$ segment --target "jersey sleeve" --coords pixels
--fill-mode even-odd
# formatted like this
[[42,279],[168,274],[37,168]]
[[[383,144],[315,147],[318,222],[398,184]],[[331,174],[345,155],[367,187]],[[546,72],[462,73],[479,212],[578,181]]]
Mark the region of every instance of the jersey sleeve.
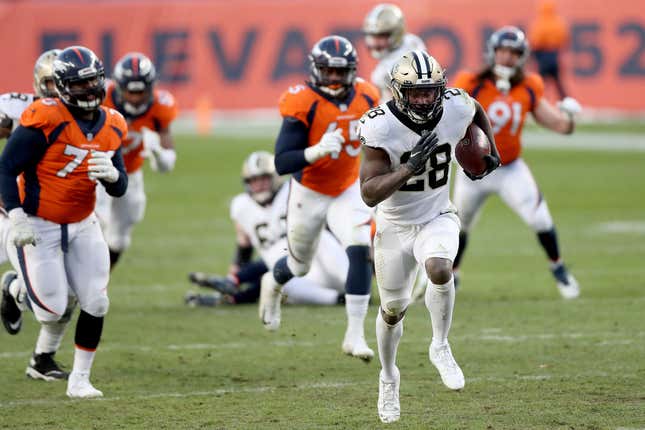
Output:
[[449,114],[451,127],[448,133],[452,139],[459,140],[464,136],[467,128],[472,122],[476,112],[475,100],[462,89],[456,88],[447,88],[445,92],[444,108],[444,112]]
[[159,128],[155,131],[159,131],[168,128],[172,122],[178,115],[178,108],[175,99],[170,92],[163,90],[157,90],[155,96],[155,110],[154,117]]
[[358,130],[359,140],[362,145],[373,148],[377,148],[385,150],[391,158],[392,156],[388,148],[388,140],[389,125],[384,110],[387,109],[384,105],[368,110],[362,117],[359,122]]
[[474,73],[466,71],[460,71],[455,77],[451,83],[451,86],[454,87],[464,89],[468,93],[472,92],[476,85],[476,76]]
[[282,117],[294,117],[309,127],[310,125],[307,117],[313,101],[308,95],[307,87],[303,85],[297,85],[291,87],[280,96],[279,103],[279,109]]
[[531,73],[525,79],[525,84],[534,98],[531,111],[533,111],[539,102],[542,98],[544,94],[544,83],[542,78],[539,74]]

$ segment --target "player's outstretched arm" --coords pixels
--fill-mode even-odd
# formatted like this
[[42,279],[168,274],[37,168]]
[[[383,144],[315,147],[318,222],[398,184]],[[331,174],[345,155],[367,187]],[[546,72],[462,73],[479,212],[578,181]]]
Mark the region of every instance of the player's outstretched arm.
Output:
[[414,170],[405,163],[393,171],[391,165],[388,154],[384,150],[363,145],[363,154],[360,171],[360,177],[361,197],[368,206],[373,207],[390,196],[411,178],[414,174]]
[[556,132],[564,134],[572,134],[575,127],[575,122],[574,115],[580,112],[581,108],[579,103],[573,98],[568,97],[559,102],[558,107],[551,104],[543,98],[539,100],[533,112],[533,115],[537,123]]
[[309,132],[307,127],[304,123],[297,119],[292,117],[284,117],[281,129],[277,138],[275,148],[275,164],[276,170],[279,175],[294,173],[300,171],[309,164],[305,157],[305,150],[308,146],[308,138]]

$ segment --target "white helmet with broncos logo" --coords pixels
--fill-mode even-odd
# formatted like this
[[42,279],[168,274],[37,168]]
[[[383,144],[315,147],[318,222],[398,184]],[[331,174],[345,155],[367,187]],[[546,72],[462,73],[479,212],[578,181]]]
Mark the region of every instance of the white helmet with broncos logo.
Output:
[[[416,123],[424,123],[441,116],[443,95],[446,85],[445,72],[437,60],[424,51],[417,50],[406,53],[393,67],[391,71],[391,88],[394,100],[398,109]],[[435,94],[430,103],[415,103],[410,100],[410,93],[417,91],[430,92]]]

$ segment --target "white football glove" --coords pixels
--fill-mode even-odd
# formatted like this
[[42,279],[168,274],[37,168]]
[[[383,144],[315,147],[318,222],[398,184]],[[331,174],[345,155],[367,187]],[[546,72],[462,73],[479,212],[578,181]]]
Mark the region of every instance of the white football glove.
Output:
[[566,97],[557,103],[557,107],[562,111],[571,115],[575,115],[579,113],[582,109],[580,103],[572,97]]
[[20,247],[30,244],[35,246],[39,238],[32,228],[28,218],[24,211],[20,206],[9,211],[8,215],[11,225],[10,234],[14,245]]
[[170,148],[162,148],[159,134],[147,128],[141,128],[143,142],[147,155],[150,160],[150,166],[153,171],[164,173],[173,170],[176,160],[176,153],[174,149]]
[[323,157],[331,154],[333,158],[337,158],[342,148],[345,139],[342,134],[342,129],[338,128],[332,132],[328,132],[324,134],[319,142],[315,145],[308,147],[304,152],[305,159],[311,164],[312,163]]
[[107,152],[99,151],[91,151],[91,157],[88,161],[89,167],[89,177],[93,180],[103,180],[109,183],[114,183],[118,181],[119,177],[119,171],[113,164],[110,156]]

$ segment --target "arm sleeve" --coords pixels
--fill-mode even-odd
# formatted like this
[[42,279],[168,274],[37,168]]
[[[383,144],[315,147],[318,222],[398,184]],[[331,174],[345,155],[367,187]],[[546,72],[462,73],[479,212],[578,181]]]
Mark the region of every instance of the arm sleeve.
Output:
[[301,121],[293,117],[284,117],[282,126],[276,142],[275,151],[275,165],[277,173],[281,175],[298,172],[309,164],[305,158],[304,151],[308,146],[308,136],[309,132],[306,125]]
[[19,126],[11,135],[0,157],[0,192],[6,210],[8,211],[21,206],[17,183],[16,179],[19,174],[30,168],[34,168],[44,155],[48,147],[47,140],[42,130],[35,128]]
[[120,197],[124,195],[127,189],[128,183],[128,177],[126,172],[123,157],[120,147],[115,153],[112,158],[112,162],[119,172],[119,178],[115,183],[111,183],[101,180],[101,182],[105,188],[106,192],[110,195],[114,197]]

